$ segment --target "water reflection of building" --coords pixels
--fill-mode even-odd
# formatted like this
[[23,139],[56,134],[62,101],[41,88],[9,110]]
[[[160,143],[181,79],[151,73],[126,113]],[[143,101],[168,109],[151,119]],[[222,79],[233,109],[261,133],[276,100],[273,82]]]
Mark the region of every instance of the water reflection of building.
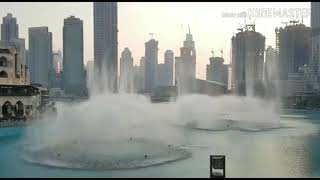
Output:
[[262,82],[263,78],[264,51],[265,49],[265,37],[259,33],[255,31],[255,25],[253,24],[245,25],[245,29],[241,29],[236,35],[232,37],[232,81],[231,88],[232,92],[241,95],[245,95],[249,93],[253,95],[261,93],[263,90]]
[[190,93],[194,92],[195,88],[196,70],[196,56],[195,43],[189,29],[189,33],[187,34],[186,35],[186,39],[183,44],[183,47],[180,48],[180,57],[176,57],[175,68],[175,78],[178,85],[179,93]]

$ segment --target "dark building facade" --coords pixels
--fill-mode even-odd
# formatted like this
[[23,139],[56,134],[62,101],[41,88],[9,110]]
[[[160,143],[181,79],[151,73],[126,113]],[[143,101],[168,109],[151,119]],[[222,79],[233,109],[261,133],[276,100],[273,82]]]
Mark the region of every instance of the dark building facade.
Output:
[[[99,89],[103,91],[107,90],[111,92],[117,91],[118,85],[117,86],[118,80],[118,27],[117,6],[117,2],[94,2],[93,6],[94,6],[94,60],[94,64],[95,74],[98,81]],[[107,87],[104,86],[107,85]]]
[[228,84],[228,65],[222,64],[224,63],[224,59],[221,57],[210,57],[210,62],[206,67],[206,80],[219,82],[221,83]]
[[311,51],[310,47],[311,43],[311,29],[303,24],[293,24],[287,26],[284,28],[279,28],[277,33],[279,33],[278,38],[279,36],[279,64],[280,80],[287,80],[291,73],[298,73],[302,70],[298,70],[305,66],[309,66],[309,56]]
[[265,41],[265,37],[261,34],[255,31],[255,25],[246,25],[245,29],[243,29],[234,36],[232,38],[232,68],[231,91],[234,93],[240,95],[247,95],[248,93],[253,95],[261,92],[263,88],[263,69],[264,59]]

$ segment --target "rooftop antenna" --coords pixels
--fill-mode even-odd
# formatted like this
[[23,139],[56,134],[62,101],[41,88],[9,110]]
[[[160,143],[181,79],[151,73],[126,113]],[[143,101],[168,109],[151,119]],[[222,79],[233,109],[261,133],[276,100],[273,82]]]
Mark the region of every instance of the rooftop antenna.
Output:
[[189,33],[190,35],[190,25],[188,23]]
[[224,50],[220,49],[221,54],[221,58],[223,58],[223,51]]
[[241,31],[242,33],[243,31],[243,29],[240,23],[239,24],[239,28],[237,30]]
[[214,52],[212,47],[211,54],[212,52],[212,57],[214,57]]
[[155,39],[152,37],[156,34],[154,33],[149,33],[150,36],[151,34],[151,39]]
[[248,31],[248,30],[245,17],[244,16],[244,21],[245,25],[244,23],[245,27],[245,30]]

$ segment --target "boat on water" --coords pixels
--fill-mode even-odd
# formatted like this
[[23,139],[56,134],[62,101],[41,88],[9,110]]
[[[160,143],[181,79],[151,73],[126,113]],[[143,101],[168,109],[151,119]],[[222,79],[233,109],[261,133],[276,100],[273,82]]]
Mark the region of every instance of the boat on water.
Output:
[[0,43],[0,127],[8,127],[21,126],[29,124],[33,120],[41,119],[45,114],[51,114],[55,115],[56,111],[55,104],[49,100],[49,94],[47,88],[37,84],[30,84],[30,74],[27,66],[22,63],[22,57],[17,46]]

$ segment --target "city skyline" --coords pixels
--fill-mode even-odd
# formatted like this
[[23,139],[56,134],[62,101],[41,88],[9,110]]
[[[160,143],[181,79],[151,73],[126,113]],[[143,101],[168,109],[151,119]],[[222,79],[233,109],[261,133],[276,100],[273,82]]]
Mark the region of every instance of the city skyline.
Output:
[[[206,66],[211,56],[211,49],[215,50],[215,56],[221,56],[219,52],[222,48],[224,52],[223,56],[226,64],[230,62],[230,48],[232,35],[236,32],[240,25],[244,26],[244,18],[236,17],[223,17],[222,14],[232,12],[236,13],[246,11],[250,8],[306,8],[310,9],[310,2],[302,3],[232,3],[232,6],[228,3],[146,3],[139,2],[132,3],[120,2],[118,5],[118,29],[119,45],[118,49],[121,50],[127,47],[131,49],[135,65],[139,63],[141,57],[144,56],[144,43],[151,39],[149,33],[154,33],[156,41],[159,41],[159,63],[163,63],[164,59],[164,52],[168,49],[172,49],[175,55],[179,54],[179,49],[188,30],[188,24],[190,25],[192,34],[196,43],[197,57],[197,78],[205,79],[206,73]],[[0,10],[1,17],[3,17],[10,13],[16,18],[19,25],[19,37],[26,40],[26,47],[28,50],[28,27],[48,26],[53,35],[53,50],[62,50],[62,33],[63,19],[72,15],[83,19],[84,27],[84,63],[93,59],[93,2],[83,3],[15,3],[2,3]],[[274,28],[285,25],[280,22],[288,22],[291,18],[269,17],[259,17],[251,19],[255,22],[257,31],[266,37],[266,48],[269,44],[274,48],[275,35]],[[45,12],[38,16],[38,12],[32,12],[33,8],[40,9]],[[309,16],[304,19],[304,24],[310,27],[310,19]],[[150,21],[145,21],[145,14],[150,14]],[[122,53],[118,51],[118,57]]]

